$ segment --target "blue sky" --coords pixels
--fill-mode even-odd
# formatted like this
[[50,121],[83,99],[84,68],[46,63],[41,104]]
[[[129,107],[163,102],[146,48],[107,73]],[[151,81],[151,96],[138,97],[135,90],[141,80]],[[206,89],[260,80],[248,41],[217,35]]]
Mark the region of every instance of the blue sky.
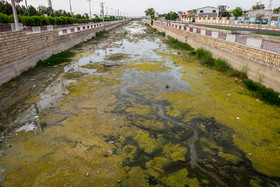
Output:
[[[165,13],[171,11],[188,11],[186,10],[207,6],[213,6],[217,7],[219,5],[228,5],[229,9],[233,9],[238,6],[242,7],[244,9],[250,9],[252,5],[256,3],[256,0],[234,0],[236,1],[228,0],[195,0],[197,1],[191,0],[103,0],[108,8],[109,15],[113,7],[113,13],[117,8],[121,11],[129,14],[129,16],[143,16],[146,9],[152,7],[157,11],[161,13]],[[71,0],[72,4],[72,8],[74,13],[79,13],[81,14],[89,12],[89,5],[87,0]],[[70,12],[69,4],[69,0],[52,0],[52,2],[54,9],[64,9]],[[47,0],[27,0],[28,4],[30,4],[36,7],[39,5],[43,5],[47,6]],[[100,14],[100,7],[98,1],[91,1],[92,12],[95,14]],[[280,0],[273,0],[273,8],[280,7]],[[270,0],[262,0],[261,2],[268,6]]]

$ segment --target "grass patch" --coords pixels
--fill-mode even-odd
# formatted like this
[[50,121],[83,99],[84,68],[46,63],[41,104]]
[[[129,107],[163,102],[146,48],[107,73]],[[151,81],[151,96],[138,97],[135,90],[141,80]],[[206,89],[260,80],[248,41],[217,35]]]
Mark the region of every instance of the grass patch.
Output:
[[43,61],[41,60],[38,62],[36,66],[39,67],[44,67],[57,65],[65,62],[70,62],[71,60],[70,58],[74,56],[74,53],[70,51],[67,51],[63,52],[53,55],[49,58]]
[[280,33],[265,33],[253,32],[253,34],[265,35],[274,36],[280,36]]
[[247,79],[243,80],[244,85],[250,90],[254,92],[254,96],[267,103],[280,106],[280,94],[276,92],[271,89],[265,87],[251,80]]
[[166,36],[165,32],[157,32],[158,35],[165,37]]
[[212,67],[215,65],[214,60],[212,56],[212,53],[209,51],[202,48],[198,48],[196,51],[196,55],[200,62],[202,64]]
[[192,51],[193,49],[189,44],[181,42],[178,40],[172,37],[169,37],[167,41],[165,42],[168,44],[172,47],[176,49],[181,49],[185,50]]
[[218,58],[220,59],[215,59],[214,61],[215,69],[219,70],[220,71],[226,72],[227,71],[231,68],[228,64],[226,60],[222,59]]

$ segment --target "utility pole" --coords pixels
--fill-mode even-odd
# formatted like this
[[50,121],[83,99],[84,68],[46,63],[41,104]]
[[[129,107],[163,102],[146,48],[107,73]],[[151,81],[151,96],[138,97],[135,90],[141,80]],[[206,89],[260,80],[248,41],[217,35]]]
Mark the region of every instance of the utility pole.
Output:
[[21,30],[19,28],[18,18],[15,4],[15,0],[11,0],[11,4],[13,13],[15,26],[15,30],[17,31]]
[[103,21],[104,24],[104,2],[101,2],[100,4],[101,8],[101,12]]
[[89,11],[90,19],[92,19],[91,6],[91,0],[88,0],[89,4]]
[[70,11],[72,19],[73,21],[73,14],[72,9],[71,0],[69,0],[70,7]]
[[28,17],[30,17],[28,6],[27,4],[27,0],[25,0],[26,9],[27,11]]
[[108,17],[108,6],[106,6],[106,17]]

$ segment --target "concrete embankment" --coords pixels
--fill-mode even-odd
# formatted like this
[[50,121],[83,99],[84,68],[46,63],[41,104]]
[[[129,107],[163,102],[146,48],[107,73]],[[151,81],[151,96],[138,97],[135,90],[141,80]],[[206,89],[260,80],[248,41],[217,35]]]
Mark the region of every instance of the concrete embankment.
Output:
[[78,44],[91,38],[95,36],[96,32],[103,30],[110,30],[126,23],[130,20],[120,20],[122,21],[117,21],[105,23],[93,23],[84,25],[69,27],[56,30],[38,33],[27,34],[23,31],[13,32],[0,33],[0,85],[1,85],[7,82],[11,79],[19,75],[23,72],[36,65],[39,60],[44,60],[48,58],[54,54],[67,50]]
[[[218,31],[217,29],[213,29],[198,27],[188,27],[184,25],[175,23],[154,22],[153,27],[169,36],[173,37],[182,42],[186,42],[196,49],[202,47],[212,52],[213,57],[226,59],[233,68],[247,73],[248,77],[253,80],[260,83],[265,86],[280,92],[280,38],[275,36],[266,36],[244,33],[234,33],[231,31]],[[145,23],[151,24],[149,20],[141,20]]]

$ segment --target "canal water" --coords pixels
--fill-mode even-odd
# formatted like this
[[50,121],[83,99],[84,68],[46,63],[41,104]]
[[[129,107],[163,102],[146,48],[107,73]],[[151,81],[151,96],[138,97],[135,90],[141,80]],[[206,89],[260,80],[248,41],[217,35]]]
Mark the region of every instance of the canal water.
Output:
[[71,63],[31,71],[1,87],[0,91],[1,115],[0,121],[2,132],[0,151],[0,166],[1,186],[174,186],[178,187],[191,186],[276,186],[280,184],[280,128],[279,124],[280,114],[279,107],[269,105],[253,97],[251,92],[243,87],[240,80],[200,65],[197,60],[186,52],[169,48],[165,43],[166,38],[158,35],[150,28],[138,22],[132,22],[109,33],[105,39],[90,42],[72,50],[75,54]]

